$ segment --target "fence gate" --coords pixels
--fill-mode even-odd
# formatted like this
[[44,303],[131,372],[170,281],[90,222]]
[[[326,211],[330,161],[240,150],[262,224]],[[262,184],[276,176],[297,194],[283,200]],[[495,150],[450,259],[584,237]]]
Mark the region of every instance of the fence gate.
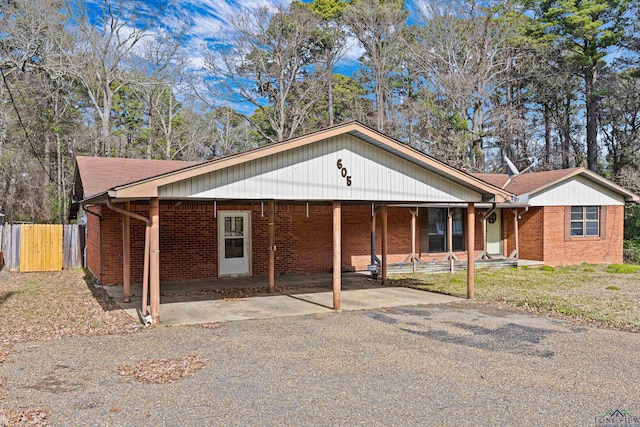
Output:
[[63,266],[63,226],[59,224],[22,224],[20,228],[20,259],[19,263],[21,272],[52,271],[61,271]]

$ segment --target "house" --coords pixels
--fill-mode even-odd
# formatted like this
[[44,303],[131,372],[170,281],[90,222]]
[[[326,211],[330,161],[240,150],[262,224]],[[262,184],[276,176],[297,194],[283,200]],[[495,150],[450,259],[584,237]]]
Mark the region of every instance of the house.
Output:
[[571,265],[585,263],[621,263],[623,259],[624,207],[626,203],[639,202],[639,196],[584,168],[572,168],[559,170],[525,173],[511,177],[506,174],[473,174],[478,178],[511,192],[520,200],[528,202],[528,208],[519,215],[518,228],[514,228],[513,214],[504,210],[496,209],[496,216],[487,226],[487,237],[489,241],[489,253],[495,255],[506,255],[509,247],[514,248],[515,243],[500,245],[500,236],[515,236],[514,230],[519,233],[518,258],[541,261],[550,266]]
[[[333,272],[334,308],[340,309],[341,271],[365,270],[379,263],[383,284],[390,263],[466,260],[468,296],[473,297],[474,260],[509,255],[514,258],[532,254],[528,240],[547,236],[545,229],[532,227],[534,221],[545,221],[552,214],[544,212],[541,220],[529,221],[535,210],[497,182],[497,176],[473,176],[449,166],[357,122],[348,122],[303,136],[220,159],[201,163],[78,157],[74,193],[87,218],[87,266],[105,284],[123,284],[125,300],[129,298],[131,281],[149,283],[152,322],[159,322],[159,290],[161,281],[238,276],[268,276],[272,291],[278,274]],[[625,200],[637,200],[636,196],[603,179],[586,173],[574,179],[588,181],[598,194],[607,194],[607,233],[598,237],[621,249],[602,261],[613,259],[622,251],[621,225],[616,222]],[[523,233],[532,233],[519,247],[518,232]],[[584,226],[592,231],[590,220],[585,219]],[[582,214],[590,218],[594,215],[589,209]]]

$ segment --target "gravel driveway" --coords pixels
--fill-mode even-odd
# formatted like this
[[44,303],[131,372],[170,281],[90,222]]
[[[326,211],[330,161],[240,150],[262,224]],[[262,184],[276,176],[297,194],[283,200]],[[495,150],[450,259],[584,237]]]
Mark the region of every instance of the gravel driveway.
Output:
[[[185,327],[163,328],[122,336],[79,337],[16,345],[8,363],[0,364],[0,376],[5,378],[5,387],[0,389],[0,408],[39,408],[47,410],[52,425],[274,425],[398,425],[594,425],[594,418],[612,408],[625,409],[635,416],[640,414],[640,365],[638,358],[640,335],[619,331],[580,327],[566,321],[500,310],[478,303],[335,313],[226,323],[212,327]],[[191,354],[208,358],[207,366],[192,376],[170,384],[142,384],[118,373],[123,365],[146,359],[183,357]]]

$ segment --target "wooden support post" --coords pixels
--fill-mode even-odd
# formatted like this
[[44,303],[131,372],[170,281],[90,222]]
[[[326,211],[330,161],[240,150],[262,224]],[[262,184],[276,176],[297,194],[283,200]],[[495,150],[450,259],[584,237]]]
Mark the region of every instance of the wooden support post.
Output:
[[144,266],[143,274],[142,295],[142,313],[143,317],[147,316],[148,309],[147,304],[148,300],[149,284],[149,260],[150,232],[151,228],[148,224],[145,228],[144,260],[143,262]]
[[415,237],[416,231],[416,211],[412,209],[411,212],[411,255],[412,269],[414,274],[416,271],[416,244],[415,240],[416,236]]
[[411,235],[410,239],[411,245],[410,254],[404,259],[403,264],[408,262],[412,263],[414,274],[416,271],[416,263],[419,259],[416,249],[416,224],[417,208],[415,209],[409,209],[411,214],[410,231]]
[[150,239],[150,300],[152,324],[160,324],[160,315],[159,311],[160,299],[160,282],[159,269],[160,251],[159,215],[160,211],[159,206],[159,199],[156,197],[149,200],[149,215],[151,220]]
[[474,263],[475,253],[474,243],[475,237],[475,206],[473,202],[469,202],[467,210],[467,299],[474,299],[474,291],[475,267]]
[[452,257],[453,253],[453,210],[449,208],[448,210],[447,208],[447,250],[450,257]]
[[275,252],[276,248],[275,237],[275,200],[269,200],[268,205],[268,235],[269,255],[268,276],[268,280],[269,292],[275,292]]
[[340,296],[341,290],[341,201],[334,201],[333,204],[333,310],[341,310],[341,300]]
[[416,212],[413,210],[411,210],[411,259],[412,261],[416,259],[416,243],[415,239],[416,229]]
[[487,234],[487,217],[483,217],[482,220],[483,243],[483,250],[482,259],[486,259],[490,258],[489,253],[488,255]]
[[453,215],[454,211],[449,207],[447,210],[447,252],[442,260],[450,260],[450,269],[451,273],[454,273],[454,261],[459,259],[458,258],[453,251]]
[[387,254],[388,246],[388,223],[387,218],[388,208],[385,202],[381,207],[381,215],[382,249],[382,272],[381,283],[385,286],[387,279],[387,274],[388,252]]
[[515,248],[511,255],[510,254],[510,258],[514,258],[519,259],[519,231],[518,229],[519,227],[518,210],[517,208],[512,210],[514,214],[514,232],[515,244]]
[[[130,217],[127,215],[123,215],[123,256],[122,260],[123,280],[123,300],[125,303],[129,303],[131,294],[130,253]],[[130,210],[130,202],[125,202],[124,209],[128,211]]]

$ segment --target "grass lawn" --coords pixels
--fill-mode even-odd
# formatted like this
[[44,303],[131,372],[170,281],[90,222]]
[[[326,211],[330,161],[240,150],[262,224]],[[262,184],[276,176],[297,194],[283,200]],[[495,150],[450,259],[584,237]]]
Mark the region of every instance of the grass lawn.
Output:
[[[480,269],[476,271],[475,286],[475,296],[477,300],[542,312],[570,316],[574,318],[598,323],[619,329],[640,332],[640,266],[615,264],[611,265],[585,265],[555,268],[550,267],[511,269]],[[453,274],[420,274],[396,275],[390,278],[390,282],[397,286],[404,286],[462,297],[466,297],[466,271]]]
[[93,280],[89,279],[82,269],[48,273],[10,273],[3,270],[0,275],[0,355],[0,363],[10,344],[18,342],[58,338],[73,335],[91,335],[119,333],[137,330],[141,326],[121,310],[117,304],[109,298],[103,289],[97,289],[92,286]]

